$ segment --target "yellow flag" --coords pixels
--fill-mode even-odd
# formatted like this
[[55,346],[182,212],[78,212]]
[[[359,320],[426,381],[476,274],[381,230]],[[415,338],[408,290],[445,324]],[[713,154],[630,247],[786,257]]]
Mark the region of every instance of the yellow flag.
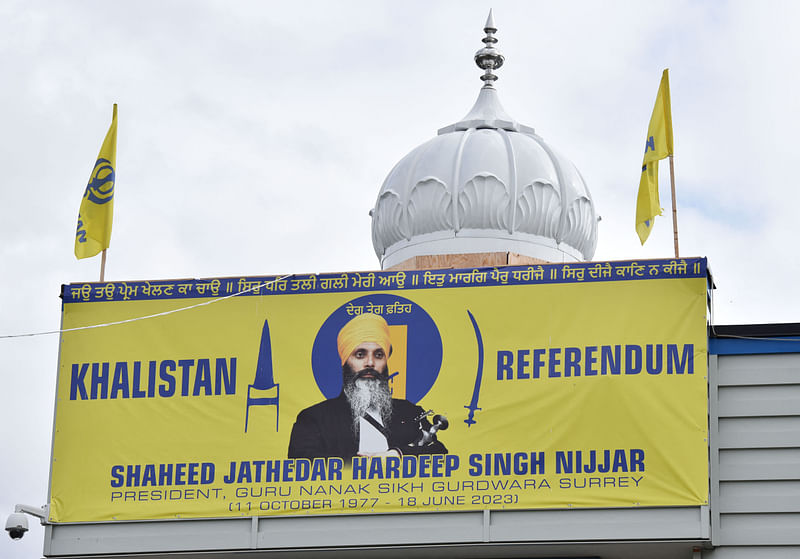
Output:
[[662,215],[658,191],[658,161],[673,154],[673,139],[668,69],[664,69],[654,108],[650,121],[646,140],[644,157],[636,207],[636,230],[642,244],[646,241],[652,229],[655,216]]
[[81,202],[78,219],[75,243],[75,256],[80,259],[94,256],[109,246],[111,234],[113,214],[113,203],[116,169],[117,117],[117,104],[114,104],[112,122],[102,145]]

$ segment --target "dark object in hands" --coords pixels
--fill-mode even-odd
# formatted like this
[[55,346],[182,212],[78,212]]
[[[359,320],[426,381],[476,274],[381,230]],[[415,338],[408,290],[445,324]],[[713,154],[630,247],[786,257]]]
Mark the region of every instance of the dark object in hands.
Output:
[[422,447],[432,444],[436,439],[436,433],[440,430],[446,430],[449,426],[449,422],[444,415],[437,414],[432,417],[433,423],[426,428],[425,425],[428,421],[422,421],[428,416],[433,414],[433,410],[429,410],[414,419],[419,423],[420,434],[416,441],[408,445],[411,446]]

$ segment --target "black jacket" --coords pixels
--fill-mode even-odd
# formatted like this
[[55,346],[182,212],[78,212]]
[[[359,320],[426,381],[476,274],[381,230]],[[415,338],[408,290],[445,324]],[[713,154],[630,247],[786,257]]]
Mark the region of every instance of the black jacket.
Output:
[[[288,458],[338,457],[348,460],[358,454],[359,440],[353,429],[351,407],[343,393],[337,397],[326,400],[301,411],[298,415],[291,434],[288,452]],[[447,454],[447,449],[441,442],[435,439],[428,445],[422,447],[410,446],[420,435],[419,422],[412,421],[425,412],[422,408],[406,400],[392,399],[392,414],[388,430],[388,447],[397,449],[403,454]],[[427,430],[432,425],[424,418],[422,424]]]

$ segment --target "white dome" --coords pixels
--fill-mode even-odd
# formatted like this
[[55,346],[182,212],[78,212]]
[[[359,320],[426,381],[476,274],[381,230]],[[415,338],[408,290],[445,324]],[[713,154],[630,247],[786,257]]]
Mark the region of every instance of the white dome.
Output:
[[372,213],[372,237],[374,247],[384,269],[416,256],[439,254],[512,252],[551,262],[590,261],[596,248],[597,220],[592,199],[580,173],[572,163],[549,146],[530,128],[515,123],[502,111],[495,88],[483,87],[473,110],[460,122],[440,130],[438,136],[416,148],[396,165],[384,182]]
[[[460,122],[439,130],[438,136],[414,149],[397,164],[384,181],[371,214],[373,246],[384,270],[415,256],[501,252],[511,252],[551,262],[572,262],[590,260],[596,248],[597,218],[589,191],[575,166],[543,141],[532,128],[516,123],[502,108],[492,83],[496,78],[490,68],[482,78],[485,83],[473,108]],[[495,58],[493,68],[502,66],[502,56],[484,39],[489,48],[478,52],[476,58],[490,50]],[[487,22],[487,35],[492,42],[493,23]]]

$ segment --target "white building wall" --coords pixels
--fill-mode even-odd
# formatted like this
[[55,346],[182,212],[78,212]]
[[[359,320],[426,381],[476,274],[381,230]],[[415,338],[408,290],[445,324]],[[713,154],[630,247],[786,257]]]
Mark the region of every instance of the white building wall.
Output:
[[709,559],[737,559],[745,557],[772,558],[800,558],[800,353],[778,353],[774,354],[745,354],[711,355],[709,366],[710,383],[711,493],[712,543],[715,549],[702,554]]

